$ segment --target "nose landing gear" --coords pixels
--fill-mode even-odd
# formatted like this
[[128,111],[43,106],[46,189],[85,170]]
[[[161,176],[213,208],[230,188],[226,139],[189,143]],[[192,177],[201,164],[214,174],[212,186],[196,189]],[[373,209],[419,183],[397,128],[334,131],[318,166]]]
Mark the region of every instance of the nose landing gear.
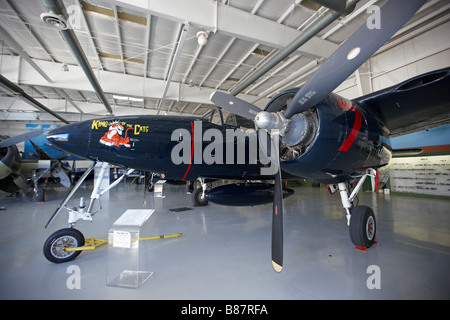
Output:
[[44,244],[43,248],[43,252],[46,259],[54,263],[63,263],[75,259],[82,251],[66,251],[66,248],[80,247],[85,244],[85,239],[83,235],[79,230],[72,228],[66,228],[58,230],[48,237]]

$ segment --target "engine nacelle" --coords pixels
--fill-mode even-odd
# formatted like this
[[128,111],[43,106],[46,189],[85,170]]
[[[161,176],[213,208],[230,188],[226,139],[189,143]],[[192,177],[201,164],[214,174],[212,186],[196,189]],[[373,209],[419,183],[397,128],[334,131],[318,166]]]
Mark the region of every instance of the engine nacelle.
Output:
[[[334,94],[330,94],[327,98],[309,110],[291,117],[289,127],[283,137],[280,152],[281,166],[283,170],[291,174],[313,180],[322,183],[337,183],[348,180],[362,174],[367,167],[377,168],[387,164],[391,155],[390,151],[384,147],[381,138],[381,131],[375,117],[350,101]],[[273,112],[283,110],[294,96],[298,89],[293,89],[282,93],[269,102],[266,111]]]
[[[0,148],[0,162],[2,167],[0,171],[0,180],[6,177],[13,172],[19,170],[20,166],[20,155],[18,149],[16,145],[11,145],[11,146]],[[7,138],[3,136],[0,136],[0,142]]]
[[[24,180],[21,175],[16,173],[20,168],[20,155],[18,149],[16,145],[11,145],[11,146],[0,148],[0,189],[6,192],[12,193],[17,191],[24,186]],[[0,135],[0,141],[4,140],[7,138]]]

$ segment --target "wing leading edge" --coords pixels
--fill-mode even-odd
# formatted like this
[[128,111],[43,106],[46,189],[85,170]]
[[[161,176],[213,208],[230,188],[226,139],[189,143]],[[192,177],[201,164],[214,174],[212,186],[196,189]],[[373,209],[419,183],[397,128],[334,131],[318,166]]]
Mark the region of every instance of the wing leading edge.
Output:
[[399,84],[352,100],[365,110],[375,115],[384,126],[386,136],[396,136],[414,132],[450,123],[450,67],[420,75],[405,81]]

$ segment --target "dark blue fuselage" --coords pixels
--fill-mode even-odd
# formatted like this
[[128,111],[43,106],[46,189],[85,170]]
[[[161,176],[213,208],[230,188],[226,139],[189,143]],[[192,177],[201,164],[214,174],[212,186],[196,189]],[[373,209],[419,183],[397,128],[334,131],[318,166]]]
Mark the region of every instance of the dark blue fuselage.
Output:
[[[198,178],[247,179],[272,179],[273,176],[261,175],[261,168],[269,166],[266,158],[262,161],[260,144],[256,142],[258,133],[253,130],[225,124],[218,125],[197,117],[155,116],[137,116],[112,117],[85,121],[64,126],[56,129],[49,133],[48,138],[50,142],[60,149],[88,159],[108,162],[112,164],[144,171],[164,173],[168,179],[181,180],[194,180]],[[387,164],[391,153],[382,145],[380,130],[374,117],[354,105],[349,101],[332,94],[315,107],[316,126],[314,136],[310,142],[296,158],[280,162],[285,178],[308,178],[321,183],[335,183],[351,179],[369,167],[375,168]],[[268,104],[267,110],[278,108],[277,99],[286,98],[285,94],[294,94],[295,89],[279,95]]]

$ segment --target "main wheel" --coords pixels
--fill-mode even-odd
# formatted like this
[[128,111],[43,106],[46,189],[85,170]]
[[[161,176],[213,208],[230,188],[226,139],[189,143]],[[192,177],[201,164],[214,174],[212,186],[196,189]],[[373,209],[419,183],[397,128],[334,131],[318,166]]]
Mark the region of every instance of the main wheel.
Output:
[[197,188],[194,193],[193,196],[194,207],[195,206],[204,206],[208,205],[208,201],[203,197],[202,196],[203,192],[202,188]]
[[47,260],[54,263],[62,263],[70,261],[76,258],[82,251],[64,251],[64,248],[79,247],[83,246],[85,243],[85,239],[83,235],[79,230],[71,228],[66,228],[55,231],[45,242],[43,248],[43,253]]
[[361,205],[354,208],[350,219],[350,237],[352,241],[355,245],[368,248],[372,246],[375,242],[376,230],[376,221],[375,216],[371,208],[366,206]]
[[42,186],[38,189],[37,200],[39,203],[44,202],[45,202],[45,191],[44,186]]

